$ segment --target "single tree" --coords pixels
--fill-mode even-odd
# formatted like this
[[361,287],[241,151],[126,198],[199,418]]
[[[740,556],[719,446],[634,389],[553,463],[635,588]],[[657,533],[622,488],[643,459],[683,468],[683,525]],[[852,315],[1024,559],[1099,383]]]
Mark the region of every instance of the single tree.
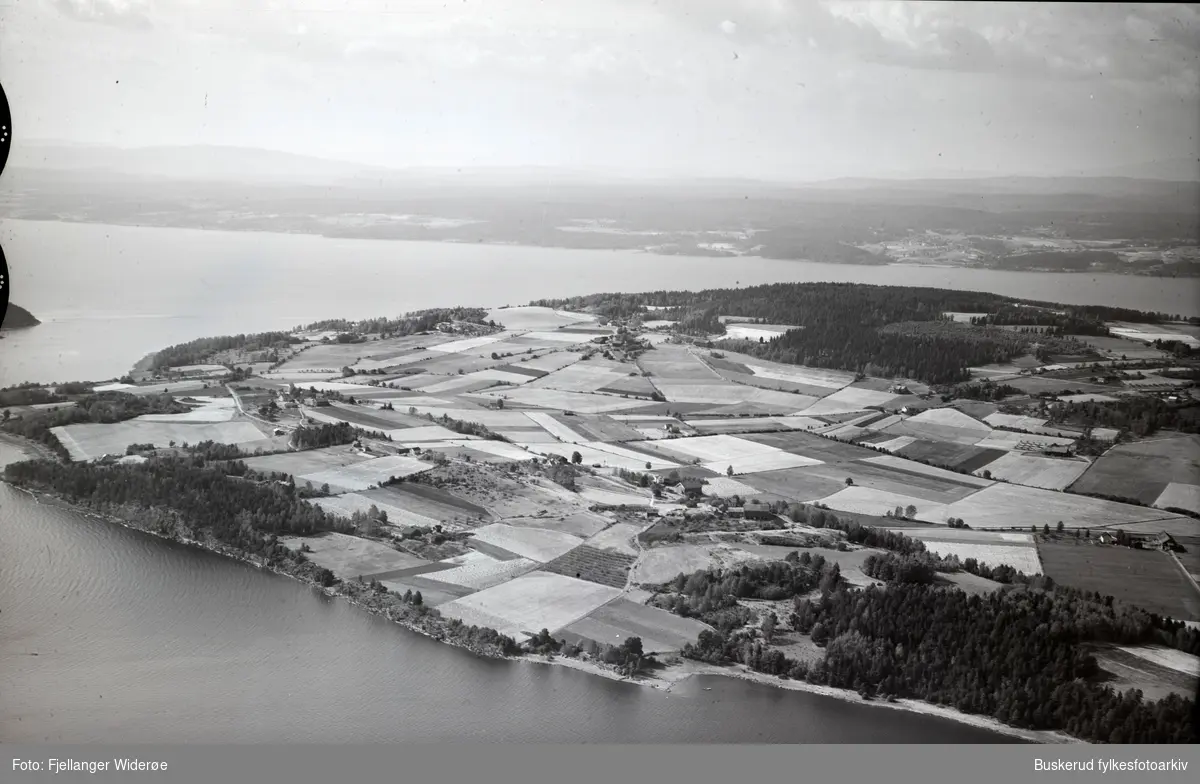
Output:
[[1061,520],[1057,522],[1056,529],[1056,533],[1062,533],[1065,527],[1064,522]]
[[731,464],[727,468],[726,472],[727,476],[732,477],[734,474],[734,470]]
[[917,510],[915,505],[909,504],[905,509],[905,513],[907,517],[912,518],[916,516]]
[[572,463],[577,464],[581,464],[583,459],[581,453],[578,451],[574,451],[571,457]]
[[761,625],[761,631],[765,642],[769,644],[772,642],[777,623],[777,617],[774,612],[769,612],[764,618]]

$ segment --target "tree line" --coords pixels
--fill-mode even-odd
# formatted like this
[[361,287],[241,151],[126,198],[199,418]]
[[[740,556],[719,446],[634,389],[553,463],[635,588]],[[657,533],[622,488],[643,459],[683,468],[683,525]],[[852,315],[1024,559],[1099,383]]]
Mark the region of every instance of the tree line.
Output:
[[1200,402],[1189,397],[1178,403],[1172,403],[1153,396],[1142,395],[1101,402],[1060,402],[1051,413],[1051,421],[1057,423],[1074,424],[1086,427],[1101,426],[1128,432],[1139,437],[1149,436],[1160,430],[1172,430],[1188,433],[1200,433]]
[[378,317],[355,321],[343,319],[328,319],[301,326],[297,331],[335,331],[356,335],[378,334],[382,338],[398,337],[434,330],[439,323],[459,321],[495,326],[495,322],[487,322],[487,310],[476,307],[455,307],[453,308],[436,308],[410,312],[396,318]]
[[157,352],[151,361],[151,369],[155,370],[186,365],[202,364],[214,354],[228,350],[256,351],[287,347],[299,341],[286,332],[272,331],[259,333],[219,336],[202,338],[170,346]]
[[148,414],[175,414],[187,412],[191,409],[167,394],[135,395],[116,391],[89,394],[78,400],[74,406],[7,417],[0,424],[0,429],[45,444],[65,459],[69,459],[69,452],[52,432],[52,428],[89,423],[112,424]]

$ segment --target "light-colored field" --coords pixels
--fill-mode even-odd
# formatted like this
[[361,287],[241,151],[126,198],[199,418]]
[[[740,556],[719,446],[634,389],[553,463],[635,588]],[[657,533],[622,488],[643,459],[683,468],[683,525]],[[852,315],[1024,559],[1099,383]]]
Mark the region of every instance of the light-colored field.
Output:
[[302,544],[307,544],[313,551],[307,555],[309,560],[319,566],[329,569],[340,578],[348,579],[363,575],[376,574],[424,565],[429,562],[407,553],[403,553],[381,543],[339,533],[328,533],[315,537],[281,537],[280,542],[291,549],[299,549]]
[[1038,434],[1031,434],[997,430],[975,442],[977,447],[1000,449],[1011,451],[1019,447],[1032,446],[1043,448],[1051,446],[1068,446],[1074,444],[1074,439]]
[[903,421],[904,417],[897,414],[896,413],[862,426],[866,429],[877,431],[882,431]]
[[968,430],[978,432],[981,437],[988,434],[993,429],[986,424],[954,408],[929,409],[907,419],[910,424],[929,424]]
[[439,608],[444,616],[458,619],[466,624],[492,628],[522,641],[541,629],[558,629],[577,621],[621,594],[617,589],[551,573],[534,571],[504,583],[445,604]]
[[52,432],[68,451],[73,461],[88,460],[108,454],[123,456],[130,444],[150,443],[158,447],[167,447],[172,444],[195,444],[208,440],[225,444],[245,444],[264,441],[266,436],[250,422],[187,423],[146,421],[135,419],[112,424],[80,424],[51,428]]
[[637,603],[625,598],[620,598],[601,607],[586,617],[562,629],[562,635],[612,645],[620,645],[626,638],[635,636],[642,639],[643,650],[648,653],[664,653],[678,650],[688,643],[695,643],[701,631],[710,630],[709,626],[693,619],[684,618],[664,610]]
[[893,532],[902,534],[908,537],[925,541],[959,542],[968,544],[981,543],[1014,546],[1034,546],[1033,534],[1028,533],[962,529],[938,528],[890,528]]
[[788,327],[767,328],[769,325],[744,326],[739,324],[726,326],[725,338],[735,340],[747,340],[758,341],[760,338],[765,341],[769,341],[788,331]]
[[652,470],[677,467],[679,463],[656,457],[624,450],[614,445],[594,442],[587,444],[562,444],[526,443],[518,446],[541,455],[557,454],[569,459],[574,451],[579,451],[584,465],[598,464],[604,467],[623,468],[630,470],[645,470],[645,464],[650,462]]
[[871,432],[863,428],[852,425],[842,425],[820,431],[824,434],[837,439],[845,441],[851,441],[861,436],[867,435]]
[[413,444],[423,444],[423,442],[467,440],[464,435],[439,425],[428,425],[419,427],[391,430],[386,432],[396,443],[408,445]]
[[601,549],[611,550],[635,556],[640,552],[634,543],[634,539],[645,527],[627,523],[617,523],[586,540],[587,545]]
[[1009,452],[974,473],[981,475],[987,470],[993,478],[1023,485],[1053,490],[1062,490],[1068,487],[1090,467],[1090,462],[1082,459],[1055,458],[1019,452]]
[[543,563],[550,561],[568,552],[582,543],[582,539],[563,532],[538,528],[532,528],[496,523],[476,529],[473,533],[473,541],[477,541],[497,547],[522,557]]
[[890,455],[866,458],[863,462],[904,472],[914,473],[943,480],[952,484],[965,485],[982,488],[990,486],[994,483],[988,480],[939,468],[921,463]]
[[340,446],[247,458],[244,461],[249,468],[262,472],[278,472],[297,476],[364,462],[371,459],[345,446]]
[[911,496],[864,487],[850,486],[820,500],[832,509],[839,511],[882,516],[898,507],[907,508],[910,504],[917,509],[916,519],[944,521],[946,505]]
[[742,385],[726,383],[680,383],[666,382],[654,379],[654,385],[668,401],[675,403],[726,404],[741,403],[751,403],[780,411],[797,412],[816,403],[818,399],[810,396],[793,394]]
[[573,444],[588,440],[568,426],[554,418],[551,414],[543,412],[528,412],[527,418],[560,441]]
[[[436,395],[451,394],[462,391],[468,391],[470,388],[480,386],[481,379],[474,379],[466,375],[443,378],[415,389],[423,393]],[[485,381],[484,383],[494,383]]]
[[1032,546],[984,544],[978,543],[950,542],[935,540],[925,540],[927,550],[943,557],[957,556],[961,562],[973,557],[980,563],[991,566],[1008,565],[1019,571],[1029,575],[1042,574],[1042,569],[1036,548]]
[[565,391],[589,393],[628,377],[628,371],[622,372],[595,360],[587,362],[579,362],[535,380],[530,378],[533,387],[555,389]]
[[800,366],[785,366],[777,365],[771,366],[760,364],[746,364],[754,375],[766,378],[827,388],[835,390],[849,385],[854,379],[854,375],[840,372]]
[[465,447],[492,456],[510,460],[518,461],[534,459],[535,455],[513,444],[487,439],[475,439],[473,440],[457,440],[444,442],[450,445],[460,447]]
[[599,514],[588,512],[573,512],[552,516],[525,517],[508,520],[511,524],[534,528],[541,528],[563,532],[583,538],[595,535],[611,524],[611,520]]
[[1034,427],[1038,427],[1045,424],[1045,418],[1006,414],[997,412],[984,417],[983,421],[995,427],[1003,426],[1021,430],[1028,430]]
[[1161,508],[1178,508],[1200,513],[1200,485],[1170,482],[1154,502],[1154,506]]
[[514,363],[519,367],[551,373],[570,366],[581,359],[582,353],[567,351],[554,351],[526,360],[523,356],[519,361],[514,358]]
[[652,504],[654,499],[650,491],[646,490],[639,494],[631,488],[629,492],[620,492],[596,488],[582,488],[579,493],[581,497],[592,503],[598,504],[619,506],[623,505],[636,506],[647,506]]
[[872,444],[872,446],[882,449],[889,452],[896,452],[917,441],[918,439],[908,436],[900,436],[888,440]]
[[485,556],[487,560],[480,558],[455,568],[423,575],[428,579],[460,586],[474,590],[483,590],[509,581],[521,575],[532,571],[540,566],[539,562],[524,558],[504,561]]
[[525,429],[496,429],[495,432],[516,444],[528,443],[547,444],[561,443],[554,436],[539,428],[527,428]]
[[1109,395],[1099,394],[1080,394],[1074,395],[1059,396],[1059,400],[1067,402],[1074,402],[1078,403],[1085,402],[1114,402],[1118,399]]
[[500,338],[498,335],[488,335],[451,341],[446,343],[430,347],[431,350],[443,353],[459,353],[481,348],[499,342]]
[[219,398],[198,396],[193,398],[201,404],[186,413],[178,414],[149,414],[137,417],[135,421],[152,422],[199,423],[227,422],[232,420],[237,410],[235,401],[230,397]]
[[311,502],[330,513],[348,518],[356,512],[367,513],[372,506],[387,514],[387,524],[394,526],[406,526],[431,527],[438,524],[439,520],[418,514],[398,506],[373,500],[356,493],[349,493],[340,495],[312,499]]
[[575,333],[559,331],[530,331],[522,335],[523,340],[537,341],[552,344],[572,345],[590,342],[597,335],[591,334]]
[[487,318],[501,324],[508,330],[524,330],[555,329],[565,326],[595,322],[597,317],[587,314],[575,313],[534,306],[522,306],[518,307],[495,309],[489,312]]
[[1200,677],[1200,657],[1173,649],[1157,646],[1119,646],[1121,650],[1164,667],[1189,675]]
[[393,476],[405,477],[433,468],[432,464],[423,462],[414,458],[402,456],[387,456],[368,460],[354,464],[304,475],[297,477],[297,482],[309,481],[316,487],[327,483],[332,488],[337,488],[347,492],[362,490],[378,485]]
[[487,380],[504,382],[505,383],[519,385],[533,381],[535,377],[513,372],[503,370],[496,368],[491,368],[474,371],[467,376],[477,381]]
[[709,478],[704,489],[706,494],[725,497],[735,495],[747,496],[758,495],[760,491],[749,485],[727,477],[723,476]]
[[1163,511],[1076,495],[1006,483],[997,483],[966,498],[946,506],[942,515],[928,518],[943,523],[948,516],[960,517],[973,528],[1024,528],[1047,525],[1053,528],[1060,519],[1069,528],[1079,527],[1088,528],[1115,526],[1126,523],[1163,518]]
[[527,385],[520,388],[506,390],[502,393],[494,392],[483,395],[492,400],[501,397],[510,402],[522,405],[553,410],[568,410],[583,413],[605,413],[614,411],[629,410],[659,405],[653,401],[626,399],[614,396],[568,392],[556,390],[531,388]]
[[135,388],[135,385],[120,383],[113,383],[109,384],[98,385],[93,387],[93,392],[120,391]]
[[765,472],[779,471],[784,469],[810,466],[820,464],[820,461],[780,450],[773,454],[753,456],[729,462],[722,460],[703,463],[703,467],[718,473],[726,472],[732,466],[734,475],[747,475]]
[[803,410],[803,414],[807,416],[815,416],[832,413],[838,413],[854,411],[874,407],[885,406],[898,396],[890,393],[848,386],[830,394]]
[[759,558],[742,549],[725,545],[703,545],[683,544],[655,547],[645,552],[641,560],[635,565],[632,577],[633,582],[643,584],[660,584],[672,579],[681,573],[688,574],[701,570],[733,565]]
[[767,456],[782,451],[774,447],[729,435],[711,435],[685,438],[680,438],[656,442],[654,447],[690,458],[698,458],[704,462],[723,460],[733,460]]

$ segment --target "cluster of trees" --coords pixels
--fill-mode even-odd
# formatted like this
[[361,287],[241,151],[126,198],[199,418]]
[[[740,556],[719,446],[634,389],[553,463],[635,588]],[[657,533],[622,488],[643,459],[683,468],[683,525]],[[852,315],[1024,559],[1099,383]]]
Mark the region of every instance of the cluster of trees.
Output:
[[1047,335],[1077,334],[1099,336],[1108,336],[1110,332],[1103,318],[1077,307],[1063,311],[1017,304],[1000,306],[985,316],[971,316],[971,324],[983,326],[990,325],[1003,326],[1033,326],[1044,327]]
[[356,321],[350,321],[343,319],[328,319],[305,325],[299,330],[308,331],[337,331],[349,336],[348,340],[353,341],[355,336],[377,334],[384,338],[404,336],[434,330],[439,323],[459,321],[491,326],[496,326],[495,321],[487,321],[487,310],[475,307],[456,307],[454,308],[438,308],[409,312],[397,318],[380,317]]
[[848,542],[868,547],[883,549],[905,555],[918,555],[926,552],[925,544],[921,541],[887,529],[863,525],[854,520],[843,519],[827,509],[814,505],[796,504],[789,510],[789,517],[793,522],[807,525],[817,528],[829,528],[843,532]]
[[934,582],[940,559],[936,555],[928,553],[899,556],[892,553],[881,555],[870,555],[864,560],[862,571],[870,577],[892,583],[902,583],[928,585]]
[[386,434],[373,431],[367,431],[356,427],[347,422],[340,422],[336,424],[326,423],[314,426],[302,426],[293,431],[291,443],[296,449],[303,450],[313,449],[350,444],[362,437],[391,440]]
[[151,370],[157,370],[184,365],[203,364],[213,355],[222,351],[237,350],[246,352],[285,348],[298,341],[286,332],[273,331],[260,333],[202,338],[171,346],[161,350],[155,354],[151,363]]
[[0,429],[45,444],[65,459],[69,459],[69,453],[51,432],[52,428],[85,423],[97,423],[112,424],[147,414],[174,414],[187,412],[190,408],[166,394],[140,396],[116,391],[87,394],[73,406],[9,417],[0,422]]
[[1102,426],[1130,432],[1139,437],[1151,435],[1161,429],[1175,430],[1187,433],[1200,433],[1200,401],[1189,398],[1177,403],[1171,403],[1152,396],[1132,396],[1104,402],[1063,402],[1052,412],[1052,421],[1081,425],[1085,427]]
[[0,389],[0,407],[23,406],[38,405],[65,402],[69,401],[72,397],[92,393],[93,385],[86,382],[71,382],[55,385],[53,391],[36,383],[29,382]]
[[466,435],[471,435],[490,440],[509,442],[507,438],[491,430],[480,423],[456,419],[444,414],[440,418],[430,414],[426,414],[427,419],[455,432]]
[[[229,475],[225,466],[211,465],[198,456],[153,458],[136,466],[28,461],[11,464],[5,469],[5,478],[20,485],[64,495],[72,502],[100,510],[116,509],[127,506],[162,510],[191,532],[207,531],[217,540],[253,553],[260,550],[265,540],[274,535],[309,535],[319,531],[346,530],[348,522],[302,500],[293,487],[275,482],[260,483]],[[237,473],[247,475],[244,462],[230,467]]]
[[1008,384],[998,383],[989,380],[981,382],[970,382],[951,385],[942,391],[942,397],[945,402],[953,399],[964,399],[986,401],[1000,401],[1006,397],[1024,394],[1021,390]]

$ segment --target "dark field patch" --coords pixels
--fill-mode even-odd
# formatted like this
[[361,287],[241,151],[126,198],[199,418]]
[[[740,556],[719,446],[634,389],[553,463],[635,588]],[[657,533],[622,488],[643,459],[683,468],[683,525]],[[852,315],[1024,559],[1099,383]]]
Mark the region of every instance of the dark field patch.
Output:
[[1181,620],[1200,620],[1200,596],[1171,557],[1167,553],[1072,541],[1039,541],[1037,547],[1045,573],[1056,581],[1068,586],[1112,596],[1121,601]]
[[[656,474],[665,477],[670,476],[673,472],[677,472],[680,477],[692,477],[707,478],[721,476],[718,472],[696,465],[682,465],[678,468],[670,468],[651,471],[646,473]],[[740,482],[743,477],[739,477]]]
[[845,488],[844,479],[835,479],[823,474],[815,474],[808,468],[793,468],[738,476],[737,480],[765,493],[794,501],[806,501],[824,498]]
[[1155,701],[1174,694],[1186,699],[1194,699],[1196,692],[1196,678],[1112,646],[1098,650],[1094,654],[1100,667],[1109,675],[1105,683],[1118,691],[1126,691],[1130,689],[1140,689],[1147,701]]
[[585,437],[589,440],[607,442],[620,442],[634,440],[643,440],[645,435],[623,423],[606,416],[575,416],[573,417],[554,417],[559,421]]
[[333,417],[369,429],[385,431],[410,427],[427,426],[429,422],[420,418],[398,412],[388,412],[384,415],[377,415],[371,412],[357,408],[352,409],[339,406],[322,407],[321,412]]
[[423,565],[373,574],[361,575],[364,581],[376,580],[380,581],[395,580],[456,568],[455,564],[449,564],[438,562]]
[[941,466],[949,466],[957,470],[972,471],[977,470],[1005,454],[1004,450],[985,448],[976,446],[937,441],[919,440],[899,450],[896,454],[905,458],[927,462]]
[[588,545],[581,545],[542,566],[541,570],[616,588],[624,588],[627,582],[627,575],[636,558],[628,554],[592,547]]
[[467,541],[467,545],[473,549],[502,561],[508,561],[519,560],[521,556],[490,543],[482,542],[473,538]]
[[534,378],[540,378],[550,374],[548,372],[529,367],[521,364],[509,364],[499,366],[495,369],[527,376]]
[[1149,439],[1145,441],[1115,446],[1098,459],[1070,488],[1073,492],[1102,494],[1137,500],[1145,504],[1153,504],[1169,482],[1195,483],[1200,475],[1200,436],[1186,436]]
[[733,373],[749,375],[753,375],[749,368],[742,364],[723,358],[710,357],[705,358],[709,365],[716,369]]
[[1069,390],[1073,393],[1110,394],[1114,391],[1114,387],[1067,379],[1056,379],[1040,376],[1036,377],[1020,377],[1003,382],[1018,389],[1027,394],[1047,393],[1061,394]]
[[439,582],[420,576],[415,576],[389,580],[380,580],[392,593],[403,594],[406,590],[421,591],[423,604],[430,606],[437,606],[473,593],[472,589],[448,583]]
[[821,460],[826,463],[839,463],[877,456],[876,452],[849,444],[829,439],[810,433],[794,431],[747,434],[739,437],[749,441],[775,447],[790,453]]

